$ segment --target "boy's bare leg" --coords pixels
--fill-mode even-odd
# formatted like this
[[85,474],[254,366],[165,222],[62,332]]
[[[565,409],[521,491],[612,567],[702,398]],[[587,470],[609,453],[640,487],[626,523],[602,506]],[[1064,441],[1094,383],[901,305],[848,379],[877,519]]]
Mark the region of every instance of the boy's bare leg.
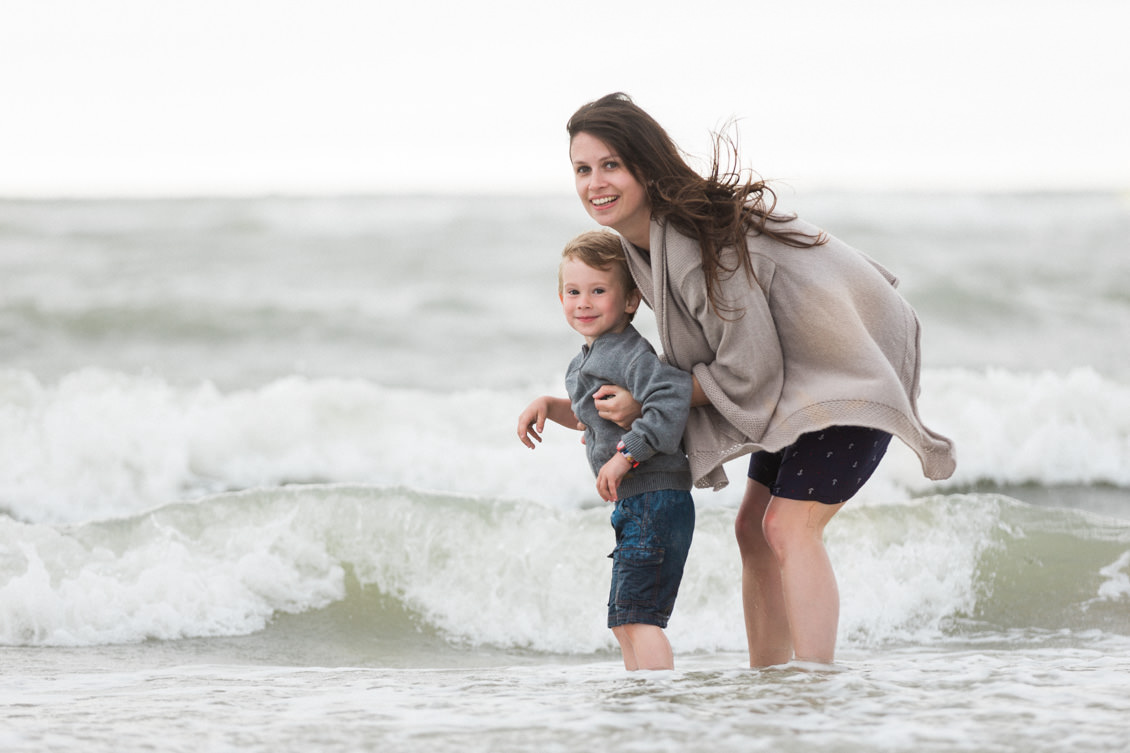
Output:
[[[626,639],[621,639],[621,647],[624,654],[626,669],[633,670],[639,669],[648,670],[671,670],[674,666],[672,649],[663,629],[654,625],[635,623],[620,626]],[[630,646],[632,657],[632,666],[629,666],[628,652],[624,647],[626,642]]]
[[629,637],[626,624],[615,627],[612,630],[620,646],[622,652],[622,656],[626,670],[633,671],[639,669],[639,667],[631,641]]

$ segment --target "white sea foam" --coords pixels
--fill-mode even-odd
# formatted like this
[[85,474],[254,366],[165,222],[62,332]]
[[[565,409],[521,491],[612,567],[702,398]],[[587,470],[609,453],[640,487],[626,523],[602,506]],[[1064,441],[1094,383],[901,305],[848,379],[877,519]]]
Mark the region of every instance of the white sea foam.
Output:
[[1130,600],[1130,551],[1126,551],[1116,561],[1098,571],[1105,579],[1098,589],[1098,598],[1105,601]]
[[[607,747],[655,753],[845,751],[1058,753],[1066,748],[1109,753],[1124,751],[1130,702],[1124,689],[1130,666],[1124,641],[1093,650],[1068,646],[1042,651],[908,649],[849,660],[837,671],[807,669],[800,665],[759,671],[741,670],[741,656],[680,656],[675,672],[625,673],[613,660],[462,668],[290,667],[180,662],[173,646],[157,645],[139,659],[118,648],[51,653],[49,666],[0,675],[0,707],[11,710],[0,733],[6,751],[25,753],[54,749],[115,753],[128,746],[176,751],[379,751],[454,753],[599,750]],[[166,657],[167,666],[153,667],[154,655]]]
[[[160,378],[86,369],[47,385],[23,371],[0,372],[0,448],[6,461],[0,468],[0,505],[22,520],[72,522],[122,516],[217,491],[303,482],[343,482],[394,485],[500,498],[529,499],[562,508],[600,504],[576,433],[552,424],[535,452],[522,447],[516,439],[516,415],[536,391],[560,391],[550,384],[528,394],[482,390],[448,393],[383,387],[365,380],[286,378],[255,389],[222,392],[210,384],[177,388]],[[941,485],[924,480],[917,459],[898,441],[859,498],[859,504],[897,502],[942,488],[981,482],[1130,486],[1130,387],[1081,368],[1063,375],[945,370],[925,374],[921,410],[932,427],[957,441],[959,460],[956,476]],[[700,505],[735,506],[740,499],[745,467],[740,459],[730,465],[731,486],[719,494],[695,492]]]
[[[614,648],[604,621],[613,536],[607,507],[578,509],[368,486],[318,485],[233,493],[162,508],[130,518],[61,528],[0,518],[0,645],[87,645],[189,637],[246,635],[264,629],[277,615],[322,609],[349,596],[351,578],[361,589],[374,589],[454,644],[559,653],[590,653]],[[938,641],[955,619],[978,613],[1006,628],[1010,623],[1007,592],[992,594],[1001,607],[982,601],[992,589],[1011,589],[1012,570],[997,571],[990,554],[1048,526],[1042,518],[1028,524],[1025,509],[1000,498],[955,495],[902,504],[845,509],[827,541],[845,596],[840,628],[845,647]],[[693,547],[669,635],[679,651],[741,651],[745,641],[741,618],[739,557],[732,534],[733,512],[718,506],[699,511]],[[1092,566],[1081,560],[1081,565],[1054,573],[1063,610],[1073,612],[1094,595]],[[1066,547],[1125,551],[1130,531],[1124,526],[1106,531],[1083,528],[1041,555],[1054,557]],[[1124,599],[1122,561],[1103,570],[1108,600]],[[372,630],[386,624],[377,614],[365,622]]]
[[[980,482],[1017,485],[1028,483],[1044,485],[1103,484],[1130,487],[1130,384],[1109,379],[1086,367],[1065,372],[1017,373],[999,369],[977,370],[949,369],[924,372],[920,411],[929,427],[955,440],[959,462],[954,476],[936,487],[970,486]],[[902,444],[894,441],[873,482],[862,491],[861,500],[890,499],[906,489],[924,490],[918,459]]]

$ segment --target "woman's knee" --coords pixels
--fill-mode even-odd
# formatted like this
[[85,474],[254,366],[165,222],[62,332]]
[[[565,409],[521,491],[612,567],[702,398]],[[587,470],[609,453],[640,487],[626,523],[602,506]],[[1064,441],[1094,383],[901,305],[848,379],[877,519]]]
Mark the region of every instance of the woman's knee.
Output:
[[740,543],[754,543],[763,539],[762,528],[762,518],[754,513],[743,508],[738,511],[734,524],[736,537]]
[[768,546],[780,560],[788,550],[789,545],[796,535],[795,525],[790,516],[784,512],[782,504],[778,503],[768,508],[762,522],[762,533]]
[[765,541],[763,530],[763,520],[766,512],[766,508],[771,498],[771,493],[763,485],[750,480],[742,503],[735,518],[735,534],[741,549],[756,548],[764,547]]
[[774,498],[766,511],[763,520],[763,534],[769,547],[781,561],[793,547],[805,546],[813,542],[822,543],[825,525],[842,505],[826,505],[816,502]]

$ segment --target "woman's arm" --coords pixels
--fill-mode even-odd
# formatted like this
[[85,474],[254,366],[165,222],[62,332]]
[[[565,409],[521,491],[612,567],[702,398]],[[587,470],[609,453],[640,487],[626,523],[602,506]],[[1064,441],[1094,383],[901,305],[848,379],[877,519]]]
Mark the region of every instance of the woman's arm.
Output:
[[531,449],[535,448],[534,440],[541,442],[545,423],[547,419],[551,420],[567,428],[578,430],[582,429],[582,425],[573,412],[570,401],[565,398],[550,396],[541,396],[530,403],[520,414],[517,431],[519,440]]
[[[604,385],[593,396],[600,417],[610,421],[625,429],[630,429],[632,423],[642,415],[642,407],[625,387],[614,385]],[[697,407],[707,405],[709,401],[696,378],[692,377],[692,390],[690,402],[690,407]]]
[[708,405],[709,401],[697,378],[692,375],[692,384],[691,407],[700,407]]

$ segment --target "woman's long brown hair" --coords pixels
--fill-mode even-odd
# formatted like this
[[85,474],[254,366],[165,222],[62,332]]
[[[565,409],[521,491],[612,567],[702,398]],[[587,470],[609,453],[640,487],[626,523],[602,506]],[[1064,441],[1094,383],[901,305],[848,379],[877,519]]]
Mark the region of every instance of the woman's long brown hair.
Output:
[[[764,235],[796,249],[825,244],[827,237],[779,229],[770,224],[792,220],[794,216],[775,213],[777,196],[764,180],[742,175],[736,142],[727,136],[716,134],[710,174],[705,178],[689,166],[679,149],[661,126],[625,94],[616,92],[584,105],[570,119],[567,128],[571,140],[579,133],[587,133],[603,142],[614,151],[631,173],[645,188],[653,215],[669,222],[680,232],[698,241],[711,305],[721,317],[722,311],[737,311],[719,300],[717,284],[742,268],[752,282],[755,278],[746,242],[747,234]],[[737,259],[726,262],[724,250],[731,247]]]

